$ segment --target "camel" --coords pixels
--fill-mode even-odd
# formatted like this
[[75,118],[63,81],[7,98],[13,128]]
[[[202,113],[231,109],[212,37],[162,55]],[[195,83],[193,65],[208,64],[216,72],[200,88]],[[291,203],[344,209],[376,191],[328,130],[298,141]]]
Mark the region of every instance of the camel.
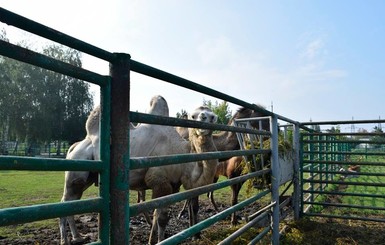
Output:
[[[212,183],[214,176],[217,163],[217,159],[208,161],[196,162],[174,165],[168,165],[142,169],[131,170],[129,174],[129,185],[131,190],[142,191],[148,189],[152,189],[152,198],[164,196],[178,191],[181,184],[187,189],[189,189]],[[189,153],[192,149],[197,152],[204,151],[211,151],[216,150],[212,140],[211,130],[191,130],[191,138],[200,145],[190,143],[179,136],[174,127],[148,124],[143,123],[130,130],[130,157],[168,155],[185,153]],[[98,107],[92,112],[87,120],[86,125],[87,135],[84,140],[72,147],[72,151],[68,153],[67,159],[83,159],[96,160],[100,159],[99,150],[99,124],[100,108]],[[76,200],[80,199],[84,190],[97,181],[97,175],[89,172],[79,172],[67,171],[65,175],[65,183],[62,201]],[[158,231],[158,242],[163,241],[166,226],[168,221],[167,208],[163,208],[154,211],[154,218],[149,241],[152,244],[155,240],[155,232]],[[78,241],[82,239],[75,226],[73,217],[60,217],[60,222],[61,244],[70,244],[65,230],[65,226],[68,220],[74,242]],[[155,96],[151,101],[149,113],[165,116],[168,116],[168,109],[167,102],[160,96]],[[192,116],[193,120],[203,121],[212,123],[216,122],[217,116],[207,108],[199,107]],[[195,215],[198,210],[194,209]]]
[[[97,106],[90,114],[86,122],[86,130],[87,134],[85,139],[72,145],[67,154],[67,159],[75,159],[98,160],[100,159],[99,150],[99,126],[100,106]],[[84,191],[93,184],[98,184],[97,174],[86,171],[66,171],[63,196],[61,202],[80,199]],[[83,240],[76,228],[73,216],[59,218],[60,220],[61,244],[70,244],[66,234],[65,226],[68,220],[74,242],[81,241]],[[166,100],[160,96],[154,96],[150,102],[150,107],[146,113],[163,116],[169,116],[169,110]],[[136,140],[142,133],[146,138],[151,130],[147,130],[147,128],[151,128],[155,131],[159,130],[161,132],[165,131],[160,126],[156,125],[141,124],[136,127],[130,126],[130,137],[131,141]],[[156,142],[155,140],[147,143],[149,143],[148,147],[144,147],[140,144],[136,144],[137,148],[130,150],[142,156],[154,154],[160,154],[157,151],[151,152],[151,150],[160,148],[155,146]],[[134,183],[139,182],[138,186],[144,185],[140,183],[144,178],[146,171],[141,169],[130,171],[130,179]],[[180,140],[180,142],[174,142],[179,144],[181,149],[178,151],[189,152],[190,148],[188,141]],[[140,153],[138,147],[142,147],[144,152]],[[152,136],[148,138],[152,140]],[[167,132],[162,133],[167,135]]]
[[[181,137],[187,140],[189,139],[189,133],[188,128],[178,126],[174,128],[176,129],[176,130]],[[188,114],[184,114],[186,113],[182,114],[181,119],[188,119]]]
[[[245,164],[241,164],[244,159],[242,156],[236,156],[221,162],[219,162],[213,182],[216,183],[220,176],[224,176],[228,178],[228,179],[237,177],[241,175],[244,171]],[[244,182],[241,182],[237,184],[231,185],[231,206],[235,206],[238,202],[238,198],[239,192]],[[214,193],[213,191],[207,194],[216,211],[218,211],[218,208],[214,199]],[[238,222],[237,221],[236,213],[234,212],[231,216],[231,225],[235,226]]]
[[[236,156],[228,159],[220,159],[214,180],[215,184],[218,180],[220,175],[224,176],[228,178],[232,178],[237,177],[241,175],[244,169],[244,165],[241,164],[244,158],[240,156]],[[239,142],[237,138],[236,133],[228,131],[223,131],[217,134],[213,134],[214,143],[218,151],[239,150],[240,148]],[[237,111],[229,121],[228,126],[234,125],[234,121],[237,119],[246,118],[261,117],[265,115],[257,111],[243,107],[237,110]],[[232,193],[231,196],[231,205],[233,206],[238,203],[238,195],[243,183],[239,183],[231,186]],[[270,131],[270,126],[268,120],[262,120],[261,130]],[[215,209],[218,213],[218,209],[214,199],[214,195],[211,191],[208,195]],[[176,129],[181,136],[181,137],[185,137],[187,128],[180,128]],[[234,212],[231,216],[231,223],[234,227],[237,223],[236,213]],[[255,128],[260,128],[259,123],[255,121],[251,121],[251,126]],[[186,201],[183,207],[178,216],[180,219],[188,203]]]
[[[212,183],[215,173],[218,160],[206,160],[199,162],[192,162],[160,167],[150,168],[147,173],[145,179],[146,184],[153,192],[152,198],[168,195],[179,191],[179,186],[181,185],[187,190],[206,185]],[[204,129],[189,129],[189,137],[191,144],[191,152],[197,153],[217,151],[212,139],[212,131]],[[162,208],[154,211],[154,217],[149,241],[152,245],[155,241],[154,235],[158,228],[158,243],[164,239],[165,228],[168,221],[168,208]],[[203,107],[198,107],[190,117],[192,120],[215,123],[217,119],[217,117],[209,108],[201,106]],[[199,207],[197,197],[191,199],[189,209],[190,225],[197,223],[197,214]],[[178,134],[175,129],[174,128],[174,133]]]

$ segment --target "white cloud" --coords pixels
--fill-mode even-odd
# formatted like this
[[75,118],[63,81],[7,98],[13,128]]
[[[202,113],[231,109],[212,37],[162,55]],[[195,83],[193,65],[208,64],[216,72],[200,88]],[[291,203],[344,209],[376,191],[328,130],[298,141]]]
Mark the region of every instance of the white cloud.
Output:
[[325,52],[324,47],[325,49],[325,44],[323,39],[319,38],[308,43],[303,52],[300,56],[306,59],[310,59],[311,60],[316,58],[323,54]]

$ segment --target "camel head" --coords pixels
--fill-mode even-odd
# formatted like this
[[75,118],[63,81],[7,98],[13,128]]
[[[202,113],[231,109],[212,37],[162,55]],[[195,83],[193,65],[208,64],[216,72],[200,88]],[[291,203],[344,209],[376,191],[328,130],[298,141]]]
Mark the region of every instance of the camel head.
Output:
[[154,115],[163,116],[169,117],[169,110],[167,102],[162,96],[158,95],[154,96],[153,96],[150,102],[150,107],[146,113]]
[[[217,115],[209,108],[206,106],[199,106],[191,115],[190,113],[189,119],[202,122],[215,123],[216,123],[217,119]],[[207,135],[212,133],[212,130],[208,129],[194,129],[197,135]]]
[[[232,118],[230,120],[229,124],[231,125],[235,119],[247,118],[262,117],[266,116],[266,115],[258,111],[243,107],[241,108],[239,108]],[[268,120],[262,120],[262,128],[260,129],[268,131],[270,130],[270,125]],[[259,121],[251,121],[250,123],[253,128],[255,128],[259,129]],[[258,106],[264,109],[265,109],[263,106],[257,105]]]

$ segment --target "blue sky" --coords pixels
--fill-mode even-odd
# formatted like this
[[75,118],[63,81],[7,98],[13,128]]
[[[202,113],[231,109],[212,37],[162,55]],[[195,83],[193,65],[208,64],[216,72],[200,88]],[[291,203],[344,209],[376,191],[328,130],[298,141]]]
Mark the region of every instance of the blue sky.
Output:
[[[297,121],[313,121],[385,118],[384,102],[385,54],[385,1],[362,1],[351,0],[287,1],[213,1],[201,0],[95,1],[0,0],[0,6],[14,12],[112,52],[127,52],[135,60],[183,77],[249,102],[265,105],[269,110],[272,102],[274,106],[274,112]],[[144,112],[152,95],[162,94],[168,101],[172,117],[182,109],[191,111],[202,103],[203,99],[215,101],[211,97],[141,76],[133,73],[131,88],[131,110]],[[84,67],[108,75],[108,64],[84,55]],[[2,25],[14,41],[26,36]],[[233,112],[238,106],[231,105]],[[38,39],[37,45],[45,41]]]

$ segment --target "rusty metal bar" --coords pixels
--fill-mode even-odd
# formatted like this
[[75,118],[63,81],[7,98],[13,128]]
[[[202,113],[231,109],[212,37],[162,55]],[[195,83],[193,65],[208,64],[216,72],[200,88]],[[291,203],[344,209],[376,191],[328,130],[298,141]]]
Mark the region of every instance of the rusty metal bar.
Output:
[[113,245],[129,244],[129,208],[127,203],[129,192],[129,105],[130,75],[130,57],[128,54],[118,53],[110,65],[110,74],[112,78],[111,89],[111,125],[110,178],[110,193],[111,203],[110,207],[111,223],[111,236],[110,240]]
[[111,222],[110,217],[110,128],[111,100],[111,78],[109,77],[107,85],[101,88],[101,99],[100,97],[101,105],[100,130],[100,159],[102,163],[104,170],[100,174],[100,180],[99,194],[103,201],[102,209],[99,214],[99,220],[98,218],[99,226],[99,241],[103,244],[109,244],[110,238],[110,226]]

